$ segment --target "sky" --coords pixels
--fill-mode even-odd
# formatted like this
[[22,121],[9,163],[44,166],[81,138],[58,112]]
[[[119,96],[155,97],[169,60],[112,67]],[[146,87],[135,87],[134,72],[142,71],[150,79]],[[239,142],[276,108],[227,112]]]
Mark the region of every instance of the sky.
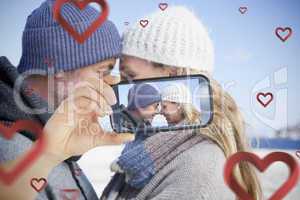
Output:
[[[249,128],[248,134],[264,136],[273,136],[273,131],[288,125],[292,126],[300,121],[300,99],[298,77],[300,73],[300,1],[296,0],[242,0],[170,0],[166,1],[150,0],[143,1],[133,0],[122,1],[118,0],[109,0],[110,12],[109,17],[117,26],[121,34],[126,27],[142,19],[146,19],[148,14],[158,9],[158,4],[164,2],[170,6],[181,5],[188,7],[197,15],[206,26],[214,44],[215,56],[214,78],[232,95],[241,111]],[[6,56],[17,66],[22,53],[21,44],[21,38],[27,16],[44,1],[38,0],[1,0],[0,25],[0,56]],[[292,35],[286,42],[282,42],[275,34],[276,27],[291,27]],[[259,92],[266,93],[270,91],[273,95],[273,99],[268,106],[264,107],[256,100]],[[243,15],[239,11],[239,7],[247,7],[247,12]],[[270,96],[259,95],[259,99],[266,102]]]

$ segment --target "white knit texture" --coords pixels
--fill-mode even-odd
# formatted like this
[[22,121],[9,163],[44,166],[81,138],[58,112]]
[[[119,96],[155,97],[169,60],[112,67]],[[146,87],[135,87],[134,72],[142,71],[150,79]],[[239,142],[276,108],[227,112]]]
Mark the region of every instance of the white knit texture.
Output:
[[214,50],[212,42],[205,27],[199,19],[190,11],[186,8],[181,6],[168,7],[165,11],[158,11],[143,19],[150,21],[147,26],[143,28],[139,21],[126,30],[123,36],[123,54],[133,56],[155,62],[171,66],[177,67],[198,69],[199,70],[211,73],[213,69],[214,59]]
[[161,92],[161,96],[163,101],[168,101],[176,103],[180,103],[191,104],[192,102],[191,94],[188,88],[183,84],[181,84],[177,83],[177,84],[168,85],[168,86],[164,88]]

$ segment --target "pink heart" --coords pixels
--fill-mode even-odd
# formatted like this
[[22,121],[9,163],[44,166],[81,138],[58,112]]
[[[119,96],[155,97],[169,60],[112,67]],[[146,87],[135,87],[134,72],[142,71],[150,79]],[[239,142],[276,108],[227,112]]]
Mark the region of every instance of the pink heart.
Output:
[[284,28],[280,27],[278,27],[277,29],[276,27],[275,33],[278,38],[283,42],[285,42],[292,34],[292,29],[289,27]]
[[167,3],[160,3],[159,6],[159,8],[163,11],[167,9],[168,5]]
[[247,7],[240,7],[239,10],[241,14],[243,14],[247,12]]
[[271,93],[258,93],[256,99],[257,97],[258,102],[264,107],[266,107],[272,102],[273,98],[273,94]]
[[30,183],[33,189],[34,189],[38,192],[42,191],[46,186],[47,184],[47,180],[44,178],[36,179],[38,178],[32,178]]
[[149,21],[147,20],[140,20],[140,25],[144,28],[148,25]]

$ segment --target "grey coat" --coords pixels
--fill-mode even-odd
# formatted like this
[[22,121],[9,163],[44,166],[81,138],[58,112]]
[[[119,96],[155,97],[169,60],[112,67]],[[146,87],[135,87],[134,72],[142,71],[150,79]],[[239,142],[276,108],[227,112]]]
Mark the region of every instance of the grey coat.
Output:
[[[38,194],[37,200],[61,200],[65,189],[74,189],[81,194],[79,200],[94,200],[98,199],[97,195],[89,182],[83,172],[77,173],[79,168],[78,164],[72,159],[62,163],[52,170],[47,178],[48,186]],[[46,113],[36,115],[28,114],[18,107],[13,97],[13,88],[16,80],[19,75],[15,67],[11,65],[5,57],[0,57],[0,122],[12,123],[18,120],[32,120],[39,123],[43,126],[52,114]],[[0,164],[14,159],[23,154],[27,149],[31,147],[32,143],[35,139],[33,134],[26,132],[17,133],[13,139],[9,140],[4,139],[0,132]],[[33,108],[38,108],[47,107],[47,103],[43,101],[36,95],[27,95],[23,87],[20,93],[23,99],[23,103],[27,106]],[[66,197],[70,195],[65,193]]]
[[[110,200],[114,199],[121,200],[131,200],[135,199],[140,200],[218,200],[234,200],[235,196],[225,184],[223,178],[223,169],[226,159],[221,149],[215,144],[206,139],[204,141],[196,145],[179,155],[154,176],[146,186],[140,190],[132,189],[124,180],[124,174],[116,173],[104,191],[101,200]],[[119,194],[114,191],[119,191]]]

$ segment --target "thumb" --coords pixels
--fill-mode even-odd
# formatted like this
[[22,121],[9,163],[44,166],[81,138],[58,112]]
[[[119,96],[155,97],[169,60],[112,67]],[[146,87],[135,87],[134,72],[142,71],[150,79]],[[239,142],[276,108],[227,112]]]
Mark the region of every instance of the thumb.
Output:
[[113,132],[107,132],[101,135],[94,136],[94,142],[93,140],[94,147],[108,145],[121,145],[127,142],[133,141],[135,137],[134,138],[134,134],[128,133],[124,133],[120,134]]
[[105,76],[104,78],[104,82],[108,84],[109,85],[114,85],[119,83],[120,81],[120,77],[118,76],[108,75],[110,76]]

